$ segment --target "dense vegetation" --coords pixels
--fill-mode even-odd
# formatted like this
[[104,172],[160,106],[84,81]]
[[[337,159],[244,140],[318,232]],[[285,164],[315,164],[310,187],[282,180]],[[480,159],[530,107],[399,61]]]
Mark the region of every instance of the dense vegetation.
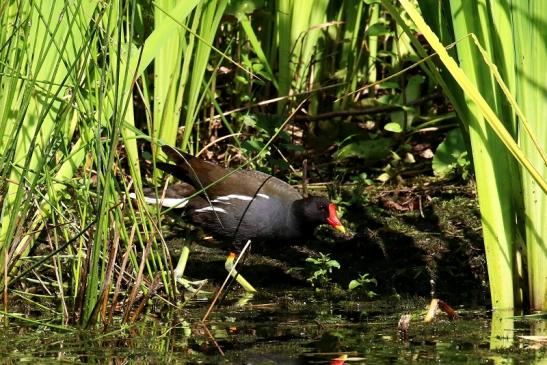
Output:
[[[160,186],[163,177],[152,168],[156,160],[164,158],[157,147],[164,142],[227,165],[259,168],[298,185],[306,174],[308,189],[329,186],[334,198],[345,202],[348,212],[365,202],[368,186],[421,186],[410,179],[421,176],[476,182],[494,307],[520,312],[524,308],[545,311],[546,275],[546,163],[545,152],[547,128],[541,119],[547,107],[544,76],[546,4],[532,0],[533,6],[508,8],[503,2],[429,1],[317,1],[100,1],[8,2],[2,3],[0,43],[0,225],[0,279],[6,312],[16,297],[43,311],[39,298],[44,295],[60,304],[59,319],[83,323],[110,322],[123,298],[122,320],[136,320],[150,299],[157,295],[175,300],[178,290],[169,273],[173,265],[162,232],[163,214],[145,205],[135,207],[127,202],[127,194],[153,184]],[[422,200],[387,200],[394,211],[420,210]],[[324,256],[310,259],[320,271],[337,265]],[[371,284],[364,272],[354,272],[354,287]]]

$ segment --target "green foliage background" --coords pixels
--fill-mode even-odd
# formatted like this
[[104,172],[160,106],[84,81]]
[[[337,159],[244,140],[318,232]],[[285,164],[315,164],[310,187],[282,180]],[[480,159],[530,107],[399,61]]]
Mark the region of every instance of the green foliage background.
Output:
[[[287,170],[311,151],[359,177],[369,164],[381,165],[375,177],[387,182],[397,177],[403,165],[417,159],[410,146],[417,133],[427,127],[453,128],[456,114],[473,157],[485,230],[490,272],[495,306],[517,308],[527,301],[532,309],[545,310],[545,177],[545,94],[545,80],[540,77],[547,53],[544,40],[547,9],[542,1],[531,1],[529,7],[507,8],[502,1],[483,6],[457,2],[419,1],[423,15],[446,47],[457,40],[457,47],[447,50],[479,90],[503,127],[492,124],[470,86],[462,85],[446,63],[434,63],[417,34],[417,28],[432,45],[428,32],[411,12],[417,5],[404,0],[395,5],[388,1],[167,1],[83,1],[5,2],[0,17],[0,200],[0,284],[6,294],[28,279],[32,271],[51,269],[48,284],[62,302],[61,318],[86,325],[113,320],[112,308],[123,291],[127,297],[124,320],[131,321],[130,311],[154,292],[144,278],[162,281],[173,299],[177,292],[169,274],[172,265],[161,232],[159,213],[142,206],[135,210],[124,198],[129,191],[141,192],[143,174],[139,163],[143,143],[150,143],[148,159],[162,159],[157,142],[172,144],[194,153],[239,154],[242,160],[251,160],[256,168],[272,171],[270,145],[291,159],[278,158],[277,164]],[[439,84],[454,109],[432,102]],[[516,55],[492,36],[500,31],[516,46]],[[493,73],[495,63],[513,99],[504,93]],[[497,300],[499,283],[515,282],[514,288]],[[467,34],[474,33],[489,56],[485,58]],[[28,256],[42,241],[48,248],[44,255]],[[286,129],[286,120],[299,106],[297,114]],[[521,133],[525,119],[532,132]],[[510,136],[501,142],[499,128]],[[528,284],[521,268],[528,268]],[[508,145],[520,164],[507,152]]]

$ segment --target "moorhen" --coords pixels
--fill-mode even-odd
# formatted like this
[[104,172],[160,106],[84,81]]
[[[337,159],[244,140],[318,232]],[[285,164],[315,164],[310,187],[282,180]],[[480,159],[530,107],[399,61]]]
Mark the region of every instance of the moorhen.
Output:
[[[193,223],[219,238],[232,240],[236,246],[249,240],[253,242],[269,242],[273,244],[302,240],[312,235],[315,228],[322,224],[328,224],[345,234],[345,229],[336,214],[336,206],[323,197],[304,197],[290,185],[275,177],[258,171],[226,168],[214,163],[189,155],[165,144],[162,149],[175,164],[156,162],[157,167],[183,181],[185,183],[170,186],[165,190],[163,198],[159,199],[145,191],[145,202],[152,204],[160,204],[165,207],[184,208],[184,214]],[[235,254],[230,253],[226,262],[226,268],[247,291],[256,291],[243,277],[232,270]],[[174,276],[182,283],[182,276],[186,262],[181,262],[186,255],[182,254]]]

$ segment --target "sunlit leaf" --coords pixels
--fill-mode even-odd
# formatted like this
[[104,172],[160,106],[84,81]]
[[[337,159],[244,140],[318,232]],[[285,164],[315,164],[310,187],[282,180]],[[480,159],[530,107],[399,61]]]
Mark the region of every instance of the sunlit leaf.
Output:
[[443,177],[447,176],[453,173],[458,164],[458,159],[462,154],[466,152],[466,148],[465,143],[461,129],[457,128],[449,132],[445,139],[438,147],[434,155],[432,162],[432,167],[435,175]]

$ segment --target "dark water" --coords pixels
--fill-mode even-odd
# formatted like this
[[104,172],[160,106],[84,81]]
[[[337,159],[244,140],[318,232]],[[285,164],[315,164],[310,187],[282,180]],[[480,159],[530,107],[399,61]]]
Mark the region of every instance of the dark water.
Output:
[[[491,313],[483,309],[457,308],[461,318],[452,322],[441,312],[433,323],[423,323],[427,301],[420,299],[387,299],[371,302],[351,301],[344,297],[330,298],[311,292],[292,292],[266,293],[241,306],[237,306],[237,298],[228,299],[212,312],[206,325],[199,323],[207,308],[207,302],[196,302],[177,311],[148,317],[131,326],[110,327],[105,331],[63,331],[11,318],[1,329],[0,342],[1,363],[97,363],[254,364],[344,364],[334,360],[342,355],[346,356],[345,364],[547,364],[547,351],[536,343],[519,337],[533,333],[546,335],[546,321],[542,319],[514,319],[503,317],[494,321],[499,335],[492,335]],[[396,329],[400,316],[406,313],[412,316],[406,340]]]

